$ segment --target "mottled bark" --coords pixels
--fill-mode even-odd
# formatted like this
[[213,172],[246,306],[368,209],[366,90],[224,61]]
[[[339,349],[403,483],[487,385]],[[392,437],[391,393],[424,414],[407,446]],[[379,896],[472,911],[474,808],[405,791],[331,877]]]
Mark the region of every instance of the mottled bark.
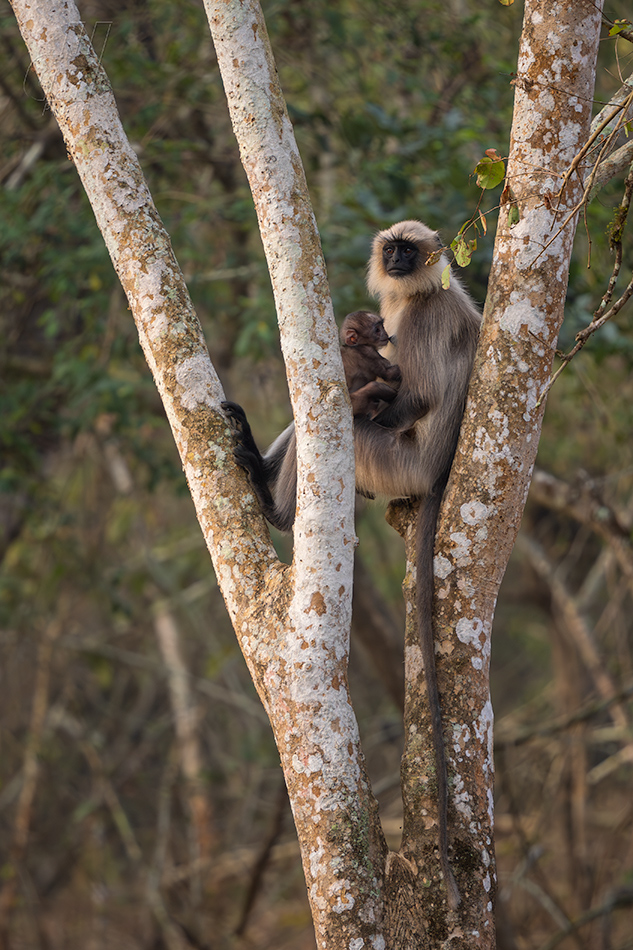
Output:
[[[36,70],[85,187],[138,326],[140,340],[164,402],[201,525],[242,650],[273,725],[296,822],[319,948],[383,949],[493,946],[494,853],[492,846],[492,719],[488,683],[491,625],[497,593],[520,520],[540,432],[545,391],[561,321],[575,219],[558,232],[582,193],[578,176],[563,177],[588,133],[601,4],[526,1],[508,177],[520,222],[511,224],[505,207],[501,213],[479,354],[461,439],[439,529],[435,562],[438,675],[444,708],[451,789],[452,861],[463,899],[458,911],[448,912],[435,854],[437,836],[434,769],[419,649],[411,610],[406,638],[406,747],[403,762],[404,831],[401,853],[388,856],[364,767],[346,680],[353,546],[351,421],[319,244],[299,157],[280,92],[259,4],[251,0],[209,0],[206,4],[241,155],[251,183],[275,295],[297,429],[299,487],[293,566],[280,565],[244,480],[233,462],[229,433],[219,405],[223,395],[171,247],[118,118],[109,84],[70,0],[53,7],[42,0],[12,0]],[[411,522],[399,526],[411,545]]]
[[[280,92],[259,6],[245,3],[222,3],[210,12],[242,154],[252,183],[277,304],[297,429],[299,492],[293,566],[280,565],[246,482],[233,461],[230,434],[219,405],[224,397],[167,235],[155,209],[137,159],[123,132],[108,81],[71,0],[52,6],[42,0],[15,0],[14,10],[43,89],[83,183],[137,323],[140,341],[162,398],[218,579],[247,663],[273,726],[296,821],[319,946],[368,945],[381,948],[380,895],[385,845],[365,771],[347,685],[347,669],[354,542],[352,422],[321,252],[299,157]],[[232,76],[240,88],[232,91]]]
[[[537,450],[544,409],[541,397],[547,387],[563,313],[576,217],[569,215],[583,194],[580,176],[563,177],[588,136],[602,5],[583,0],[573,5],[526,0],[515,88],[515,104],[508,169],[507,203],[501,208],[479,349],[459,444],[436,537],[435,576],[436,659],[445,726],[450,784],[449,820],[452,830],[451,860],[463,899],[456,914],[449,914],[438,902],[431,916],[433,932],[455,946],[471,946],[475,932],[478,948],[494,946],[493,899],[496,883],[493,840],[493,806],[492,711],[489,692],[490,635],[497,595],[519,526]],[[417,643],[411,638],[406,649],[407,700],[403,784],[405,807],[402,855],[410,860],[426,854],[425,872],[412,879],[420,895],[437,892],[439,869],[431,849],[435,827],[432,798],[434,768]],[[514,201],[519,212],[518,224],[508,215]]]
[[[364,768],[357,727],[348,693],[346,676],[349,645],[351,566],[354,538],[349,507],[330,514],[317,508],[324,486],[316,483],[313,470],[326,452],[330,457],[320,469],[323,482],[329,475],[331,496],[351,501],[353,494],[353,453],[351,443],[351,417],[340,410],[348,401],[346,387],[341,385],[341,363],[322,254],[299,155],[279,84],[261,9],[258,0],[204,0],[241,157],[250,182],[273,286],[297,434],[298,481],[291,596],[287,599],[284,637],[270,644],[254,643],[262,686],[260,693],[270,716],[283,765],[299,839],[318,945],[325,948],[350,945],[382,947],[380,890],[386,846]],[[315,583],[333,557],[338,584],[328,589]],[[332,517],[339,530],[325,539],[323,518]],[[278,611],[285,592],[277,590],[270,609]]]

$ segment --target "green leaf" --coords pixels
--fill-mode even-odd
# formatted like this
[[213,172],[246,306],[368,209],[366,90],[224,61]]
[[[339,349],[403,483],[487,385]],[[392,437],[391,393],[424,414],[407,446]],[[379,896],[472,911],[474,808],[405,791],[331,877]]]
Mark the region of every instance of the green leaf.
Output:
[[508,214],[508,220],[507,218],[508,227],[511,227],[519,223],[520,219],[520,215],[518,207],[516,203],[513,203]]
[[442,273],[441,281],[443,289],[448,289],[450,285],[450,280],[451,268],[449,263],[444,269]]
[[510,184],[506,183],[500,198],[500,206],[503,207],[509,204],[510,208],[508,212],[507,225],[509,227],[516,225],[520,220],[520,213],[516,196]]
[[629,30],[633,25],[630,20],[622,19],[616,19],[613,25],[609,31],[609,36],[619,35],[621,32]]
[[494,149],[489,149],[484,156],[476,166],[474,170],[477,175],[477,185],[484,189],[492,189],[499,185],[503,180],[505,176],[505,164]]
[[472,255],[477,246],[476,239],[468,241],[464,239],[463,235],[459,234],[451,243],[451,249],[454,255],[456,263],[461,267],[466,267],[471,263]]
[[502,5],[509,6],[513,4],[514,2],[514,0],[500,0],[500,2]]

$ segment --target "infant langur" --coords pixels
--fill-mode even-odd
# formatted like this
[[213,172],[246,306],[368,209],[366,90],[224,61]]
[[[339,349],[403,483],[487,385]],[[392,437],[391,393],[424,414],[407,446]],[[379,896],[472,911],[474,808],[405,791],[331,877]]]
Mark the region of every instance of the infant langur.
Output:
[[384,327],[384,321],[377,315],[367,311],[356,311],[345,316],[340,332],[341,354],[354,416],[364,415],[375,416],[382,404],[394,401],[401,378],[401,372],[397,365],[391,363],[377,352],[389,344],[389,337]]

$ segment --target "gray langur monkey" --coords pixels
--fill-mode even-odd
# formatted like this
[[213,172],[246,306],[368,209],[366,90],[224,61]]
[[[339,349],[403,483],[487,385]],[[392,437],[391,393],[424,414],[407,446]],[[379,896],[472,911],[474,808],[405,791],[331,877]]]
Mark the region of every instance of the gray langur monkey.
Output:
[[432,615],[434,582],[433,565],[434,542],[439,509],[456,448],[482,319],[472,300],[453,275],[447,289],[442,289],[442,273],[447,264],[437,233],[418,221],[405,220],[375,235],[368,270],[368,290],[380,300],[380,311],[391,342],[385,355],[397,359],[403,377],[396,399],[372,420],[362,416],[355,421],[356,485],[358,491],[395,498],[422,498],[416,530],[416,597],[417,619],[431,719],[438,788],[438,843],[440,860],[450,906],[455,908],[461,899],[448,859],[448,790],[446,758],[436,671]]
[[[379,299],[381,316],[390,341],[383,354],[398,363],[402,379],[394,400],[372,417],[366,414],[354,417],[357,491],[370,497],[380,494],[391,499],[421,498],[416,533],[416,598],[418,625],[431,718],[438,787],[438,851],[450,907],[455,908],[461,900],[448,858],[448,790],[446,757],[436,671],[432,614],[434,581],[433,568],[434,542],[438,513],[457,444],[482,319],[471,298],[453,275],[447,289],[442,288],[442,273],[447,264],[437,233],[418,221],[406,219],[375,235],[366,278],[370,292]],[[247,470],[267,520],[286,531],[292,527],[296,504],[296,456],[293,426],[287,428],[262,458],[256,446],[242,409],[230,403],[223,404],[236,433],[235,458]]]
[[[273,526],[282,531],[291,531],[295,519],[297,474],[295,429],[293,423],[284,430],[263,455],[259,451],[243,409],[234,402],[223,402],[222,406],[233,430],[235,440],[234,455],[238,464],[247,471],[264,515]],[[378,349],[387,345],[389,340],[381,317],[368,311],[356,311],[346,316],[340,330],[341,354],[353,412],[355,418],[365,414],[375,415],[381,406],[395,399],[401,376],[400,369],[378,353]]]

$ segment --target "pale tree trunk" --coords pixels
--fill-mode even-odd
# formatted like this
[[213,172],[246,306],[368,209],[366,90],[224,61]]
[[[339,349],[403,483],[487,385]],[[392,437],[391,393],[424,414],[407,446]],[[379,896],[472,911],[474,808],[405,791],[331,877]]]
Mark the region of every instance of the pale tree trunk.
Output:
[[216,573],[243,652],[274,729],[295,818],[318,939],[320,946],[380,945],[380,891],[385,845],[366,774],[347,686],[347,667],[354,544],[352,421],[321,251],[299,157],[277,82],[261,13],[243,5],[222,4],[222,35],[234,38],[236,56],[244,65],[243,93],[255,139],[242,150],[263,181],[255,196],[280,317],[283,350],[290,368],[290,388],[297,427],[299,493],[293,565],[279,563],[244,476],[233,463],[231,435],[218,403],[224,398],[171,246],[154,207],[137,160],[123,132],[109,84],[71,0],[59,5],[15,0],[14,9],[39,79],[85,188],[136,321],[141,344],[161,394]]
[[192,863],[209,857],[215,844],[212,826],[212,816],[203,781],[203,764],[197,728],[198,715],[191,693],[191,677],[182,655],[180,633],[176,620],[167,603],[161,602],[155,607],[154,626],[158,643],[167,671],[167,679],[174,720],[174,731],[177,737],[180,766],[185,783],[185,792],[192,824]]
[[[435,601],[436,655],[449,762],[452,862],[463,900],[458,922],[448,917],[444,936],[458,936],[460,925],[482,947],[494,946],[492,898],[494,894],[492,712],[489,691],[490,636],[497,595],[518,530],[536,456],[544,410],[544,399],[562,321],[577,214],[570,216],[583,194],[582,175],[563,178],[587,137],[590,126],[602,3],[585,0],[572,4],[525,0],[524,22],[515,83],[515,103],[507,176],[509,201],[501,208],[480,342],[460,441],[445,497],[436,540],[435,571]],[[433,799],[420,791],[415,765],[424,754],[431,773],[430,746],[420,751],[419,720],[427,721],[425,703],[419,695],[419,651],[409,634],[406,655],[407,696],[414,710],[406,713],[406,745],[403,761],[403,795],[405,806],[402,851],[405,858],[431,848],[434,837],[427,818]],[[409,873],[411,885],[424,895],[425,882]],[[509,217],[515,200],[519,223]]]
[[[452,858],[463,899],[457,912],[448,912],[435,856],[436,826],[428,721],[421,683],[419,650],[412,625],[407,631],[407,744],[403,766],[405,817],[402,852],[388,855],[366,774],[347,687],[347,664],[354,538],[351,420],[320,248],[301,165],[278,83],[259,3],[249,0],[207,0],[206,6],[241,154],[252,188],[273,285],[297,431],[298,495],[294,558],[289,568],[278,561],[245,479],[233,463],[230,436],[219,405],[223,395],[171,247],[119,120],[109,85],[70,0],[54,7],[40,0],[12,0],[18,21],[44,90],[81,177],[138,326],[140,340],[162,398],[218,578],[239,642],[275,733],[298,832],[318,946],[330,950],[440,947],[493,946],[494,854],[492,844],[492,718],[488,688],[489,638],[495,600],[525,499],[544,410],[536,405],[549,373],[562,311],[573,230],[571,225],[537,258],[548,235],[556,233],[556,202],[549,200],[588,128],[600,13],[588,0],[575,3],[573,21],[566,4],[543,5],[527,0],[509,174],[522,220],[512,228],[500,224],[476,377],[438,539],[438,669],[445,708],[452,789]],[[562,195],[558,218],[573,204],[577,188],[573,178]]]

